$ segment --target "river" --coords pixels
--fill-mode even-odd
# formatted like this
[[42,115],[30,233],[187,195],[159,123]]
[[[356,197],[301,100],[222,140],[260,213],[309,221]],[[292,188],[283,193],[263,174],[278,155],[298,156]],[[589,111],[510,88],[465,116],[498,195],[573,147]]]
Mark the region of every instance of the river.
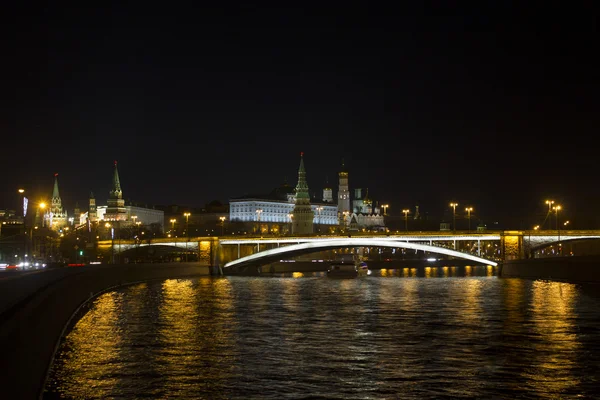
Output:
[[322,273],[301,273],[254,277],[204,277],[137,284],[102,294],[93,300],[63,338],[48,377],[44,399],[72,398],[81,399],[135,398],[172,399],[521,399],[594,398],[600,385],[600,292],[597,286],[534,280],[497,278],[493,267],[443,267],[432,269],[395,269],[376,271],[369,277],[354,279],[329,279]]

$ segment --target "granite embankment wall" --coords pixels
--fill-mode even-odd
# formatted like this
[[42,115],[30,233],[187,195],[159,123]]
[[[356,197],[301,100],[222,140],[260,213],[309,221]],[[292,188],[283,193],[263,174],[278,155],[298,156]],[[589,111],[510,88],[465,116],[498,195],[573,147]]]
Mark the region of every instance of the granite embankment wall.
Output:
[[101,265],[65,268],[39,271],[12,277],[5,274],[0,278],[0,398],[9,399],[36,399],[41,398],[47,372],[62,334],[74,314],[93,297],[107,290],[123,285],[159,279],[182,278],[210,275],[210,266],[198,263],[174,263],[172,264],[147,264]]
[[506,278],[515,277],[533,279],[544,279],[562,281],[577,283],[600,283],[600,255],[591,255],[589,256],[578,256],[528,259],[518,260],[509,260],[504,262],[501,266],[499,272],[499,277]]

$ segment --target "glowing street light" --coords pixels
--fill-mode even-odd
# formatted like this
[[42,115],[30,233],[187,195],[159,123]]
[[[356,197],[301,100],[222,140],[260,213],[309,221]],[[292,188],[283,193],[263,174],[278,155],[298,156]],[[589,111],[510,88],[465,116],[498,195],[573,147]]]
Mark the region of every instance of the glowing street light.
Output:
[[408,213],[411,211],[407,209],[403,209],[402,212],[404,213],[405,225],[405,231],[408,231],[407,220],[408,222]]
[[[559,211],[563,208],[559,205],[557,205],[552,208],[556,213],[556,223],[557,231],[558,241],[560,241],[560,235],[559,216]],[[560,242],[559,245],[560,247]]]
[[223,216],[219,217],[219,218],[221,222],[221,236],[225,235],[224,234],[224,223],[226,219],[226,217],[224,216]]
[[[548,205],[548,212],[546,218],[547,219],[550,217],[553,207],[552,205],[556,202],[553,200],[546,200],[545,203],[546,204]],[[551,223],[549,220],[549,227],[547,228],[551,229]],[[544,222],[543,226],[545,224],[545,220]]]
[[175,219],[170,219],[170,222],[172,226],[171,233],[174,231],[174,226],[177,220]]
[[468,207],[464,210],[467,212],[468,216],[468,232],[470,232],[470,227],[471,213],[473,210],[473,208],[472,207]]
[[390,206],[387,204],[382,205],[380,206],[382,207],[384,212],[383,215],[386,216],[387,214],[387,208]]
[[456,212],[456,208],[458,205],[458,203],[450,203],[450,207],[454,208],[453,209],[453,230],[456,231]]
[[188,212],[186,212],[183,214],[186,219],[186,233],[187,237],[186,244],[186,254],[185,252],[186,263],[188,260],[188,251],[189,233],[189,216],[192,215]]

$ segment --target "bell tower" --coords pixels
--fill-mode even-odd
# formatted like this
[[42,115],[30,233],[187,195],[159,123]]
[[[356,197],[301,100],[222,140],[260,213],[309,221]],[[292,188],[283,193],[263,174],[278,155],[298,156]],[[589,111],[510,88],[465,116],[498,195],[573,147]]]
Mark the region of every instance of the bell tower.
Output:
[[345,168],[344,162],[342,159],[342,168],[339,174],[338,199],[338,211],[341,216],[346,212],[351,213],[350,204],[350,195],[348,183],[348,173]]

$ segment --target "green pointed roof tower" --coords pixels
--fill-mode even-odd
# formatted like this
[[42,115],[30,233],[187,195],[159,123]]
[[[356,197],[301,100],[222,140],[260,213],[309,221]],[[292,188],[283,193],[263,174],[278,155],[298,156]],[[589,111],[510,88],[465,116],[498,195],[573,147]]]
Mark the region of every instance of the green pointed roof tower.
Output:
[[300,153],[301,158],[298,173],[298,182],[295,191],[295,205],[293,211],[293,217],[292,234],[298,234],[305,235],[313,233],[313,228],[314,212],[311,207],[310,202],[309,190],[306,178],[306,173],[303,158],[303,152]]
[[112,189],[110,192],[110,196],[107,202],[107,206],[105,215],[104,219],[106,220],[123,221],[127,219],[126,209],[125,206],[120,182],[117,165],[117,161],[114,161],[114,167]]

